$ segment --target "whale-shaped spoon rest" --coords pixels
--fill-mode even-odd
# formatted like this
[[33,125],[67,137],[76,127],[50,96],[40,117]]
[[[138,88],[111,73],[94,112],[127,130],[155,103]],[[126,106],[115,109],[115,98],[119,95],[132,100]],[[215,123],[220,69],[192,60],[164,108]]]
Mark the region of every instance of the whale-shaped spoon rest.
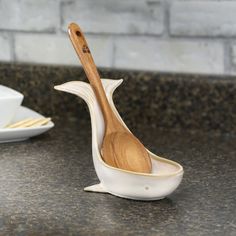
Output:
[[[84,188],[85,191],[108,193],[125,198],[139,200],[156,200],[161,199],[172,193],[179,185],[183,176],[183,167],[179,164],[173,161],[157,156],[149,151],[147,150],[151,158],[152,166],[152,173],[139,173],[116,168],[108,165],[104,162],[101,156],[100,151],[103,139],[104,131],[104,119],[98,103],[92,88],[89,83],[78,81],[72,81],[54,87],[55,89],[77,95],[83,99],[87,104],[89,108],[91,118],[92,130],[92,152],[94,165],[96,173],[100,182],[100,183]],[[117,117],[124,126],[127,127],[115,107],[112,97],[114,90],[121,84],[123,80],[102,79],[102,83],[107,97],[112,109]]]

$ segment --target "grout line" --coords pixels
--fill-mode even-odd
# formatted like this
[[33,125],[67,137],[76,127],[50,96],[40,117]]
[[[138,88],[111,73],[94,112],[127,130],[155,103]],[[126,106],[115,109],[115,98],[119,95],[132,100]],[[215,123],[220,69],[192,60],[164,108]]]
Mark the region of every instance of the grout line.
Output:
[[227,71],[229,71],[229,67],[230,67],[229,63],[230,59],[229,56],[230,58],[229,47],[228,42],[226,40],[223,42],[224,52],[223,56],[224,64],[224,73]]
[[[234,40],[236,39],[236,35],[234,36],[226,37],[228,36],[203,36],[183,35],[172,35],[168,33],[168,39],[179,40],[186,40],[197,41],[201,40],[204,41],[208,41],[210,40],[220,42],[218,41],[227,40]],[[89,32],[85,32],[86,35],[95,36],[113,36],[118,38],[123,37],[137,37],[142,38],[140,37],[146,38],[150,37],[149,38],[161,39],[163,38],[162,36],[164,35],[156,34],[138,34],[118,33],[120,34],[112,33],[105,33],[103,32],[99,33]],[[19,33],[26,34],[42,34],[57,35],[57,31],[32,31],[18,30],[14,30],[0,29],[0,33],[14,33],[21,34]],[[65,35],[68,33],[64,30],[60,30],[60,34]]]
[[57,2],[58,6],[57,4],[58,14],[58,18],[56,28],[56,32],[55,30],[56,35],[60,35],[61,33],[61,18],[62,14],[61,9],[61,3],[63,2],[59,1]]
[[111,68],[114,68],[115,66],[116,52],[117,48],[116,47],[116,41],[114,37],[112,37],[112,45],[113,43],[112,52],[112,59]]
[[11,61],[14,62],[16,61],[15,46],[15,40],[14,33],[12,32],[8,32],[9,39],[10,45],[10,51],[11,57]]
[[169,0],[167,0],[163,2],[164,8],[164,23],[163,21],[164,27],[164,32],[163,36],[165,36],[162,38],[169,38],[170,36],[170,5]]
[[233,63],[233,52],[232,50],[233,42],[229,40],[226,40],[224,43],[224,73],[235,74],[235,72],[234,67],[235,67]]
[[62,5],[65,4],[63,1],[60,1],[59,4],[59,23],[58,32],[60,35],[64,35],[66,32],[63,30],[62,25],[63,27],[63,22],[62,9]]
[[56,31],[40,31],[28,30],[30,31],[22,30],[14,30],[4,29],[0,29],[0,33],[15,33],[30,34],[47,34],[54,35],[52,34],[56,35]]

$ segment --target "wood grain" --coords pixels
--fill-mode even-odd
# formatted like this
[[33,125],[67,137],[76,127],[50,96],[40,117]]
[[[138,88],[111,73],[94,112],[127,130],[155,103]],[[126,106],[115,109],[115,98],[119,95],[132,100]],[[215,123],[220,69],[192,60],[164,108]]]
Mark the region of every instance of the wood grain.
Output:
[[142,143],[127,130],[120,122],[112,110],[107,99],[98,71],[91,54],[90,50],[83,34],[79,26],[74,23],[71,23],[68,28],[69,35],[74,48],[78,55],[82,64],[88,79],[92,87],[100,105],[103,115],[105,123],[105,132],[102,147],[102,156],[104,161],[108,164],[115,167],[127,170],[145,173],[151,173],[151,161],[149,155],[146,150]]

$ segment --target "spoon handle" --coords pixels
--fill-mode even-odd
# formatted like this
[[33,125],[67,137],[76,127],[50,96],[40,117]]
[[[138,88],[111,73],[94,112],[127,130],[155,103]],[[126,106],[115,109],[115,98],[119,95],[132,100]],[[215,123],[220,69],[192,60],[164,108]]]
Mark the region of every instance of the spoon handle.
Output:
[[[122,127],[122,126],[115,116],[109,104],[103,87],[101,81],[97,68],[95,64],[89,48],[84,36],[80,28],[77,24],[73,23],[71,23],[68,28],[69,36],[73,45],[74,48],[80,60],[89,81],[93,89],[101,107],[104,116],[106,127],[106,129],[111,129],[115,124],[116,128],[117,126]],[[108,127],[108,123],[110,124]]]

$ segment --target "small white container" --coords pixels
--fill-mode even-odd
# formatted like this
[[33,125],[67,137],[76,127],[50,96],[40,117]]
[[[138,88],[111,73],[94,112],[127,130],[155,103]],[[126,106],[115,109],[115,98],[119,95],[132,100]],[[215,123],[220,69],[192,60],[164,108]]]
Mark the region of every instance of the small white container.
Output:
[[22,102],[24,97],[23,94],[20,93],[8,87],[1,85],[0,86],[0,128],[2,128],[6,126],[11,122],[20,106]]

